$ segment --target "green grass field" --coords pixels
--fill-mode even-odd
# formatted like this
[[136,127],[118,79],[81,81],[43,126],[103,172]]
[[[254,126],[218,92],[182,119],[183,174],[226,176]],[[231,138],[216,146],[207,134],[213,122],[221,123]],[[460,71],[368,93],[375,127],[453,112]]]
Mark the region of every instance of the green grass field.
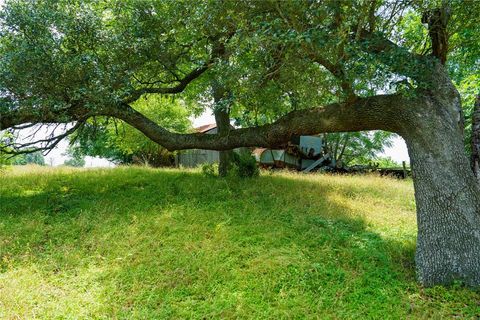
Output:
[[480,317],[480,293],[460,287],[423,289],[416,284],[414,273],[414,251],[416,236],[415,208],[412,182],[366,176],[305,175],[288,173],[263,174],[257,179],[244,179],[204,177],[197,171],[161,170],[142,168],[121,168],[105,170],[87,170],[32,168],[25,167],[1,172],[0,199],[0,319],[111,319],[158,319],[249,318],[256,319],[309,318],[360,319],[475,318]]

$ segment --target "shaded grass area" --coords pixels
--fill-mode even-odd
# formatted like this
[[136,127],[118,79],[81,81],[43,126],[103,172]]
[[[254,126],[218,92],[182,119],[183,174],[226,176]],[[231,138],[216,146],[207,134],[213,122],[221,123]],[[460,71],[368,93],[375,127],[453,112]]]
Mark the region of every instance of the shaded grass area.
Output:
[[121,168],[106,170],[43,169],[12,170],[2,174],[0,190],[0,318],[155,318],[356,318],[475,318],[480,316],[480,294],[460,287],[423,289],[415,283],[413,260],[416,232],[412,182],[367,176],[355,177],[282,173],[266,174],[255,180],[207,178],[195,171],[159,170],[140,168]]

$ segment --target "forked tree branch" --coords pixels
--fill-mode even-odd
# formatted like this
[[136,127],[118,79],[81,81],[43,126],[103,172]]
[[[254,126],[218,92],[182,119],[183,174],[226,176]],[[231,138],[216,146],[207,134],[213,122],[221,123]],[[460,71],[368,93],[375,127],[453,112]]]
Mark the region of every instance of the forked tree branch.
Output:
[[409,50],[394,43],[380,34],[372,33],[366,30],[362,30],[360,34],[360,42],[364,51],[374,55],[378,58],[379,61],[387,66],[394,72],[400,75],[406,76],[421,82],[428,81],[434,74],[428,71],[436,63],[431,58],[410,52]]
[[138,89],[132,92],[123,102],[128,104],[133,102],[139,99],[142,95],[147,94],[174,94],[183,92],[189,83],[201,76],[211,66],[212,62],[210,61],[203,66],[193,70],[182,79],[178,81],[178,84],[172,87],[146,87]]

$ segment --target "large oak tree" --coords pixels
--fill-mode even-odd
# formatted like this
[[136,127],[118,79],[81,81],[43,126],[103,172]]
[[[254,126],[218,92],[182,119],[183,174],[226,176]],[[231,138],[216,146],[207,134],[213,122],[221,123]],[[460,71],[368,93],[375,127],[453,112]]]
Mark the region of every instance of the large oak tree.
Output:
[[[91,117],[113,117],[124,121],[155,142],[171,150],[195,148],[226,150],[242,146],[281,147],[295,135],[372,130],[383,130],[397,133],[406,140],[412,163],[418,223],[416,262],[418,280],[424,285],[447,284],[458,279],[472,286],[480,286],[480,190],[464,150],[463,135],[464,124],[460,96],[448,73],[449,39],[456,34],[479,35],[476,12],[480,12],[479,2],[446,1],[371,0],[323,1],[124,1],[49,1],[7,0],[1,12],[0,66],[0,129],[12,129],[47,123],[76,123],[65,134],[42,141],[38,148],[48,148],[83,125]],[[210,135],[172,133],[131,106],[145,95],[175,95],[185,99],[210,99],[214,83],[215,106],[228,105],[228,112],[249,112],[261,119],[264,114],[282,114],[272,122]],[[411,30],[401,23],[408,16],[419,28]],[[475,49],[471,47],[472,65],[479,64]],[[217,50],[219,43],[226,50],[228,59]],[[218,94],[227,87],[229,94]],[[466,41],[456,45],[471,45]]]

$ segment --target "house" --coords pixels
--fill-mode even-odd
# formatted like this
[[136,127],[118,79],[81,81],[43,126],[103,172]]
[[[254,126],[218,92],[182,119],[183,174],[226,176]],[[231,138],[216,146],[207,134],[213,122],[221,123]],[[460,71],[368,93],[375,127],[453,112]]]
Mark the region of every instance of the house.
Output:
[[[204,163],[214,163],[219,162],[219,151],[214,150],[192,149],[179,152],[175,158],[175,162],[176,166],[189,167],[196,167]],[[210,134],[216,134],[218,131],[216,124],[207,124],[194,129],[199,133]]]
[[[279,149],[272,149],[258,148],[254,150],[252,154],[256,159],[260,166],[267,167],[272,167],[283,168],[288,167],[309,171],[321,164],[329,157],[323,154],[323,149],[322,138],[315,136],[299,136],[292,139],[287,150]],[[189,167],[196,167],[205,163],[215,163],[219,162],[220,152],[215,150],[192,149],[180,152],[176,155],[175,162],[176,166]],[[216,124],[208,124],[203,126],[196,128],[196,132],[206,134],[216,134],[218,131]],[[233,150],[239,152],[242,148],[238,148]]]

